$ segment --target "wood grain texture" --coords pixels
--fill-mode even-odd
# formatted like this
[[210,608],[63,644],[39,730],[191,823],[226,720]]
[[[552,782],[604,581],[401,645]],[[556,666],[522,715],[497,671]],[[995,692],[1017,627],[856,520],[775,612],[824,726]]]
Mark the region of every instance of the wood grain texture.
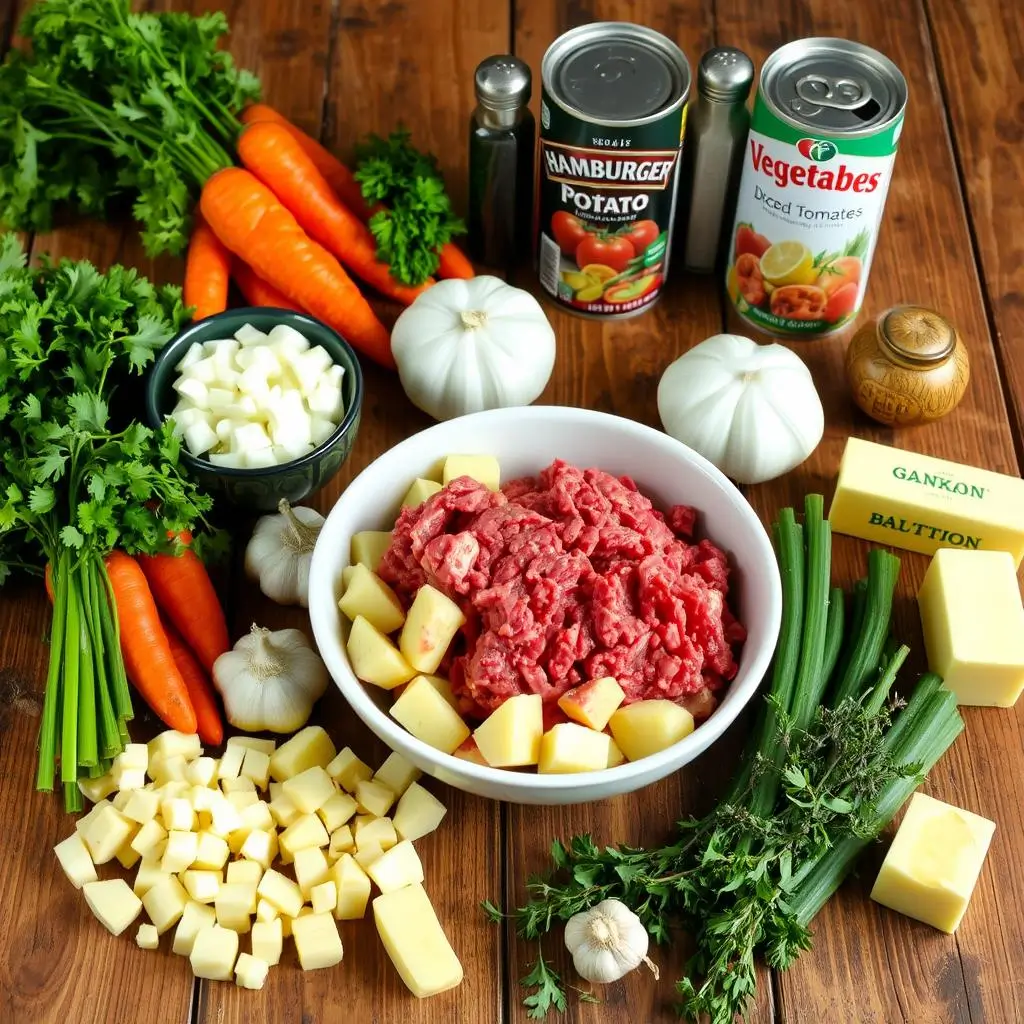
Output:
[[949,0],[924,0],[944,93],[982,271],[1004,373],[1005,387],[1018,435],[1024,447],[1024,206],[1020,202],[1019,187],[1024,175],[1024,25],[1019,8],[985,0],[965,4]]
[[[919,7],[909,4],[812,5],[797,1],[767,7],[749,0],[720,0],[716,5],[718,38],[746,49],[759,64],[776,45],[802,36],[833,35],[860,40],[881,50],[896,62],[909,80],[910,102],[863,316],[871,316],[898,302],[919,302],[954,315],[970,349],[973,377],[967,396],[952,415],[924,428],[894,431],[879,427],[854,409],[843,376],[841,339],[794,345],[809,364],[826,408],[826,435],[809,462],[779,481],[750,489],[749,497],[764,519],[814,489],[830,497],[846,437],[852,435],[1014,474],[1018,470],[976,270],[971,262],[968,225],[944,122],[937,72]],[[816,948],[779,980],[780,1011],[793,1024],[829,1019],[888,1024],[899,1021],[1021,1020],[1020,997],[1006,953],[1022,941],[1019,879],[1012,860],[1023,839],[1019,807],[1022,796],[1022,708],[1005,712],[965,709],[966,731],[926,783],[931,794],[995,819],[1000,825],[969,914],[954,939],[876,906],[866,898],[879,862],[878,851],[861,866],[861,881],[848,884],[816,921]],[[903,561],[895,628],[915,649],[905,680],[924,668],[915,594],[928,560],[899,551]],[[835,575],[846,584],[863,572],[866,545],[841,537],[835,548]]]

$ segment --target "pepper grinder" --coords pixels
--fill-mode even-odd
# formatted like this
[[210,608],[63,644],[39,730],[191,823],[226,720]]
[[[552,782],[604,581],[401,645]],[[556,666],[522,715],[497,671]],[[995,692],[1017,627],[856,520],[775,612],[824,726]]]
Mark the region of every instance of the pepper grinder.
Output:
[[528,106],[533,88],[529,65],[511,55],[494,55],[478,64],[475,74],[476,107],[470,121],[469,214],[468,219],[470,252],[473,259],[487,266],[508,269],[529,258],[532,238],[535,123]]

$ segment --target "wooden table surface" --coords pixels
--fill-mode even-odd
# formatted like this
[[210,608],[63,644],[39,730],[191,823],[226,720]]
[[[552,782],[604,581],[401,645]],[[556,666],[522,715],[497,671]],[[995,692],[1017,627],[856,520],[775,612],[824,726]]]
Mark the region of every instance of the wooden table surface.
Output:
[[[155,0],[196,12],[222,4],[234,30],[229,44],[241,64],[261,75],[267,100],[343,155],[363,133],[410,125],[417,143],[438,153],[459,209],[463,209],[473,67],[488,54],[514,50],[537,71],[545,46],[570,26],[592,20],[631,20],[655,27],[679,42],[692,63],[714,42],[738,45],[760,62],[777,45],[807,35],[836,35],[860,40],[890,55],[909,79],[909,108],[866,305],[866,316],[899,302],[921,302],[951,315],[966,341],[973,365],[969,393],[952,416],[925,428],[891,432],[855,412],[843,380],[841,339],[800,344],[826,406],[826,435],[811,460],[787,477],[746,491],[765,521],[812,489],[830,496],[845,439],[852,434],[1017,475],[1024,451],[1024,229],[1024,113],[1022,24],[1014,4],[993,0],[859,0],[855,3],[734,0],[430,0]],[[550,839],[588,829],[600,842],[661,843],[679,816],[706,807],[734,767],[741,727],[676,776],[633,796],[575,808],[543,809],[502,806],[433,785],[451,809],[443,827],[421,844],[427,884],[467,974],[460,989],[423,1002],[410,998],[384,954],[371,922],[344,923],[345,962],[335,969],[304,974],[290,948],[261,993],[193,980],[185,958],[140,951],[128,933],[116,939],[103,930],[62,875],[50,849],[72,828],[58,797],[33,792],[35,742],[46,657],[47,604],[38,587],[14,583],[0,599],[0,1021],[142,1024],[296,1024],[526,1021],[517,982],[529,954],[509,931],[485,922],[476,905],[484,897],[517,901],[527,872],[543,868]],[[1024,1020],[1024,870],[1024,702],[1015,710],[964,709],[968,729],[926,782],[926,791],[996,820],[998,828],[969,912],[954,938],[885,910],[866,898],[882,849],[867,854],[860,878],[848,883],[815,922],[816,945],[784,976],[763,971],[752,1021],[1012,1024]],[[542,402],[587,406],[656,424],[655,390],[668,362],[725,324],[718,281],[676,274],[657,309],[633,320],[603,325],[548,310],[559,338],[556,371]],[[407,403],[394,377],[369,369],[362,428],[351,460],[314,503],[326,512],[356,471],[429,421]],[[658,984],[641,971],[606,990],[602,1005],[571,1004],[566,1020],[610,1024],[667,1022],[685,951],[681,944],[655,954],[663,970]],[[32,239],[33,250],[135,265],[161,280],[180,280],[181,262],[145,260],[134,228],[85,224]],[[226,576],[225,597],[235,637],[253,622],[309,628],[305,614],[273,607],[243,580],[237,562]],[[379,761],[385,752],[332,692],[317,714],[338,740]],[[914,670],[923,667],[914,595],[927,560],[906,554],[897,612],[899,629],[915,645]],[[836,543],[836,574],[848,584],[862,569],[865,545],[840,537]],[[0,13],[0,40],[9,40],[17,12]],[[556,940],[548,946],[560,968],[571,970]]]

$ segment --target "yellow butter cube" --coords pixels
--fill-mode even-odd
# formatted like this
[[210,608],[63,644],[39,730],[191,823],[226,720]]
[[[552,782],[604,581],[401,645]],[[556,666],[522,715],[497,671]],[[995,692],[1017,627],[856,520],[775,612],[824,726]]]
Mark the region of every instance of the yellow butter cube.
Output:
[[294,940],[300,964],[303,970],[313,970],[332,966],[340,962],[343,956],[343,948],[334,917],[328,913],[314,913],[297,917],[292,921],[292,936]]
[[885,906],[948,933],[954,933],[963,918],[980,874],[995,828],[994,822],[918,792],[913,795],[904,818],[885,858],[871,893],[871,898]]
[[406,682],[417,673],[390,640],[362,616],[357,616],[352,623],[346,647],[353,671],[360,680],[389,690]]
[[294,856],[294,874],[304,900],[309,900],[313,888],[328,878],[329,866],[325,854],[319,847],[309,847],[297,851]]
[[158,948],[159,944],[159,935],[156,929],[152,924],[145,923],[139,926],[136,936],[136,943],[140,949],[153,950]]
[[214,870],[221,869],[228,860],[229,848],[225,839],[209,831],[203,831],[198,834],[198,843],[196,855],[193,864],[193,868]]
[[194,939],[190,960],[194,977],[212,980],[231,981],[239,947],[239,938],[236,932],[215,924],[200,929]]
[[54,847],[54,851],[62,869],[69,880],[77,890],[87,883],[97,881],[97,874],[88,850],[79,833],[75,832]]
[[437,798],[417,782],[413,782],[403,794],[399,800],[393,816],[393,825],[398,836],[405,840],[415,841],[435,830],[440,824],[446,813],[446,808]]
[[501,705],[474,731],[473,736],[480,753],[491,767],[510,767],[536,764],[540,755],[541,740],[543,735],[543,713],[542,700],[539,694],[521,694],[509,698]]
[[194,901],[190,901],[186,905],[176,927],[172,948],[173,953],[183,956],[190,956],[192,951],[195,938],[200,929],[212,926],[217,923],[217,917],[213,907]]
[[333,742],[321,726],[306,726],[273,752],[270,763],[270,775],[275,781],[282,782],[316,765],[326,767],[335,756],[336,752]]
[[250,930],[251,923],[250,919],[255,910],[256,898],[256,891],[250,884],[225,882],[220,888],[214,903],[217,923],[222,927],[244,934]]
[[457,477],[468,476],[494,492],[500,489],[500,464],[494,456],[486,455],[462,455],[452,454],[445,459],[442,472],[442,480],[445,487]]
[[185,780],[192,785],[206,788],[211,786],[216,780],[219,765],[217,760],[211,757],[204,756],[187,763],[185,770]]
[[375,817],[359,828],[355,836],[357,848],[372,843],[376,843],[385,851],[389,850],[396,845],[399,841],[392,819],[388,817]]
[[337,905],[337,892],[336,883],[332,880],[328,879],[312,887],[310,891],[310,901],[314,914],[325,913],[333,913]]
[[463,976],[462,966],[446,937],[422,884],[413,884],[376,897],[373,902],[375,922],[383,943],[402,980],[416,997],[425,998],[453,988],[461,983]]
[[442,485],[435,481],[421,478],[417,478],[410,487],[401,503],[402,508],[417,508],[424,502],[442,489]]
[[266,980],[269,969],[269,964],[261,959],[243,952],[239,954],[234,970],[236,984],[240,987],[252,990],[262,989]]
[[160,934],[162,934],[178,922],[189,900],[188,894],[175,875],[166,875],[150,888],[142,897],[142,903],[148,915]]
[[371,891],[371,882],[369,877],[357,861],[349,853],[343,853],[331,870],[331,880],[335,883],[337,892],[337,903],[334,913],[337,920],[350,920],[361,919],[365,914]]
[[269,781],[270,755],[260,750],[253,748],[246,748],[241,768],[241,777],[250,779],[260,789],[266,789]]
[[273,754],[276,748],[277,744],[275,740],[251,736],[235,735],[228,738],[226,742],[226,747],[232,747],[239,746],[248,749],[253,749],[261,752],[269,756]]
[[165,730],[148,743],[148,756],[151,767],[154,759],[167,759],[179,755],[184,760],[193,760],[203,755],[200,738],[197,734],[184,733],[173,730]]
[[266,900],[278,909],[281,914],[291,918],[296,917],[301,910],[304,900],[302,893],[297,883],[293,880],[271,868],[263,876],[259,883],[257,890],[258,896]]
[[169,831],[166,845],[161,863],[162,870],[169,873],[177,873],[185,870],[192,866],[198,852],[199,836],[196,832]]
[[320,819],[316,814],[304,814],[279,835],[279,846],[293,859],[298,850],[309,847],[320,847],[327,846],[329,842],[329,836]]
[[269,802],[268,807],[277,825],[283,828],[289,827],[303,814],[288,797],[281,791]]
[[397,795],[401,796],[411,784],[419,779],[422,773],[418,768],[397,752],[392,752],[374,774],[372,779],[385,785]]
[[400,629],[405,620],[405,612],[394,591],[366,566],[358,564],[353,567],[343,595],[339,602],[339,610],[351,621],[360,615],[382,633],[388,634]]
[[325,803],[317,809],[317,813],[329,833],[333,833],[350,820],[356,812],[357,802],[351,795],[335,790]]
[[942,677],[944,686],[956,694],[959,705],[1013,707],[1024,688],[1024,610],[1012,555],[1002,551],[971,551],[946,548],[936,551],[923,580],[918,596],[929,669]]
[[399,639],[399,650],[406,661],[419,673],[435,673],[453,638],[465,621],[465,617],[457,604],[444,594],[429,584],[425,584],[418,590],[406,617]]
[[258,920],[253,924],[251,932],[251,941],[252,955],[264,961],[269,965],[277,965],[280,961],[283,945],[282,921],[280,917],[266,921]]
[[137,824],[127,818],[111,804],[97,805],[98,810],[80,833],[94,864],[99,865],[107,863],[113,859],[120,848],[134,836]]
[[558,699],[558,707],[571,719],[594,730],[601,731],[606,727],[611,716],[625,698],[625,694],[615,679],[609,676],[591,680],[569,690]]
[[353,564],[361,564],[373,572],[377,572],[384,554],[390,546],[392,537],[391,532],[379,531],[361,531],[354,534],[351,541],[350,557]]
[[222,785],[225,780],[236,779],[239,775],[247,748],[235,745],[226,747],[223,755],[220,760],[217,775]]
[[313,814],[336,793],[333,780],[322,766],[313,766],[283,782],[283,791],[303,814]]
[[386,851],[368,866],[367,872],[372,880],[384,894],[408,885],[420,883],[424,880],[422,863],[412,843],[408,840],[404,840]]
[[326,770],[331,777],[350,793],[354,792],[357,784],[361,781],[368,780],[372,777],[373,773],[369,766],[356,756],[350,747],[346,747],[336,755],[327,766]]
[[469,728],[461,717],[435,688],[424,677],[416,677],[391,707],[389,714],[414,736],[431,746],[446,753],[452,753],[470,734]]
[[629,761],[636,761],[665,749],[693,733],[694,720],[690,712],[666,698],[640,701],[621,707],[613,713],[609,721],[609,728],[616,743]]
[[356,787],[355,798],[359,806],[366,811],[378,817],[385,816],[395,800],[395,793],[386,786],[378,782],[370,780],[358,783]]
[[367,870],[384,852],[379,843],[375,842],[370,842],[361,846],[357,845],[356,851],[353,856],[355,860],[362,869]]
[[86,882],[82,887],[82,892],[91,911],[112,935],[120,935],[138,915],[144,905],[122,878],[110,879],[112,880]]
[[555,724],[542,738],[538,769],[539,773],[571,773],[606,769],[609,759],[611,736],[572,722]]
[[211,903],[215,900],[222,883],[222,873],[218,870],[186,870],[180,876],[180,880],[191,899],[199,903],[206,904]]

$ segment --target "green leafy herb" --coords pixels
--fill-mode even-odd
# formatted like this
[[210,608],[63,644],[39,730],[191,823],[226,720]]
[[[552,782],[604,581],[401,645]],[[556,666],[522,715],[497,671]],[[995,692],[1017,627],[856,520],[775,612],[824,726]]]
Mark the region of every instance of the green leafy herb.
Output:
[[235,69],[231,56],[217,47],[228,29],[224,14],[132,13],[130,0],[40,0],[24,15],[19,34],[31,45],[11,51],[0,70],[0,222],[25,231],[50,229],[60,208],[102,218],[113,215],[118,204],[129,204],[142,226],[147,253],[181,252],[187,243],[189,212],[197,192],[213,172],[232,163],[230,154],[240,127],[235,115],[260,93],[257,80],[249,73]]
[[485,899],[480,902],[480,906],[486,917],[493,923],[500,923],[506,915],[490,900]]
[[520,985],[531,990],[523,1000],[523,1004],[527,1009],[527,1016],[531,1019],[543,1019],[552,1008],[561,1011],[565,1011],[567,1003],[565,991],[560,976],[548,963],[538,948],[538,955],[529,972],[520,981]]
[[453,237],[465,231],[464,223],[455,215],[435,158],[416,149],[412,144],[408,130],[401,129],[384,138],[372,135],[356,149],[358,165],[355,175],[364,197],[371,206],[382,204],[385,208],[375,212],[368,223],[378,245],[378,258],[389,265],[393,278],[412,287],[420,284],[438,270],[441,248]]
[[132,417],[133,381],[187,319],[178,287],[156,287],[132,270],[116,265],[103,275],[88,262],[61,261],[30,269],[15,235],[0,239],[0,584],[14,570],[51,568],[54,606],[49,669],[39,739],[38,789],[52,790],[58,761],[68,809],[80,807],[77,776],[106,766],[124,745],[131,705],[103,557],[116,546],[130,553],[169,550],[168,532],[196,528],[212,503],[178,469],[180,444],[168,424],[156,432]]

